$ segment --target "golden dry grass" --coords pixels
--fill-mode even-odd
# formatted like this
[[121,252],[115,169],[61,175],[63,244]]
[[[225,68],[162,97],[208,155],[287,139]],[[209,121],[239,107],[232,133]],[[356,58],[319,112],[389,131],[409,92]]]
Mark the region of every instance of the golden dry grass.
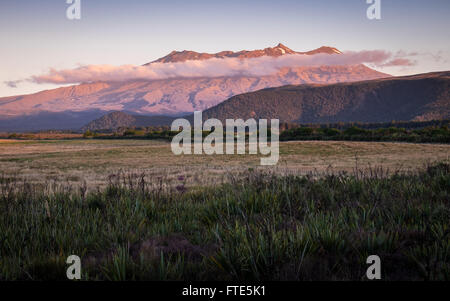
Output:
[[14,175],[26,178],[34,182],[44,182],[50,180],[68,182],[77,185],[85,181],[90,188],[106,185],[109,175],[120,171],[138,174],[143,173],[147,174],[147,180],[171,182],[177,183],[176,178],[181,175],[186,176],[188,185],[211,185],[227,181],[231,175],[239,175],[250,168],[284,174],[298,174],[352,171],[357,164],[359,168],[382,167],[390,172],[411,170],[431,162],[448,160],[450,152],[450,145],[376,142],[322,142],[316,141],[280,143],[280,159],[278,165],[273,167],[260,167],[260,155],[216,155],[212,156],[200,155],[187,155],[177,156],[173,155],[168,142],[149,140],[66,140],[44,141],[26,141],[2,140],[0,144],[0,172],[6,175]]

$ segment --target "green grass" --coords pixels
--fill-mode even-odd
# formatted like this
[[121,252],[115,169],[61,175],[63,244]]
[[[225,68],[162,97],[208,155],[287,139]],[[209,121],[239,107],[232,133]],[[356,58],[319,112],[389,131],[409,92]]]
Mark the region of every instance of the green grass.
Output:
[[387,176],[384,170],[374,168],[364,173],[356,170],[353,174],[342,174],[319,177],[278,176],[249,170],[246,175],[219,186],[191,189],[184,186],[185,179],[180,178],[178,187],[148,185],[145,175],[120,174],[110,176],[108,188],[90,192],[83,187],[75,188],[62,184],[31,184],[8,177],[0,178],[0,280],[65,280],[66,257],[73,254],[82,257],[82,278],[86,280],[363,280],[367,269],[366,258],[374,253],[382,259],[382,275],[384,280],[450,280],[450,165],[441,163],[413,173]]

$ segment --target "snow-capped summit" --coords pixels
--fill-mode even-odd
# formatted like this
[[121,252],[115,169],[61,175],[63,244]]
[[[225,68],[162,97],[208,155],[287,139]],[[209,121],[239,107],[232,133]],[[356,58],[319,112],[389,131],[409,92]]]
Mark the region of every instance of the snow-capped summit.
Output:
[[276,57],[288,54],[298,54],[313,55],[322,53],[329,54],[342,54],[339,50],[333,47],[323,46],[315,50],[304,52],[298,52],[291,49],[281,43],[274,47],[270,47],[260,50],[252,50],[254,51],[243,50],[238,52],[228,51],[224,51],[212,54],[208,53],[197,53],[199,52],[185,50],[181,51],[173,51],[166,56],[145,65],[148,65],[152,63],[169,63],[182,62],[190,60],[206,60],[212,58],[254,58],[264,56],[269,56]]

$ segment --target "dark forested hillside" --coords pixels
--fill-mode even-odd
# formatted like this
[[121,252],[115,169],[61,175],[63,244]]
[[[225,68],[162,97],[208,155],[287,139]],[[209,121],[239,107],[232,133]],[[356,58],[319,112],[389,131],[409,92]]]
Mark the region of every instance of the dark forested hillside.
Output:
[[393,120],[410,121],[410,120],[421,121],[450,118],[450,72],[439,72],[405,77],[392,78],[350,83],[345,83],[329,85],[308,85],[288,86],[267,89],[235,96],[203,113],[204,118],[217,118],[221,120],[243,118],[277,118],[284,122],[307,123],[357,122],[389,122]]
[[154,116],[132,115],[128,114],[124,112],[112,112],[97,119],[92,121],[81,129],[84,131],[113,130],[120,128],[124,128],[140,126],[159,126],[170,125],[174,117],[164,116]]

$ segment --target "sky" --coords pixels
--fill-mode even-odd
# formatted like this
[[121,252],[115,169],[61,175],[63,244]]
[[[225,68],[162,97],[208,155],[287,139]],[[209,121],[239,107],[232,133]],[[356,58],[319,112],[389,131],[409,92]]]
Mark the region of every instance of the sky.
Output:
[[364,0],[348,0],[344,1],[328,0],[231,0],[223,1],[185,0],[181,1],[165,0],[81,0],[81,20],[69,20],[66,16],[66,10],[70,5],[64,0],[0,0],[0,97],[32,93],[61,86],[53,83],[30,81],[26,79],[50,73],[50,69],[63,70],[78,68],[88,65],[133,65],[138,66],[157,59],[173,51],[190,50],[201,52],[235,51],[261,49],[282,43],[295,51],[308,51],[324,45],[335,47],[342,51],[380,50],[397,54],[412,54],[409,58],[415,64],[388,67],[376,66],[377,70],[394,75],[404,75],[446,70],[450,70],[450,0],[381,0],[381,20],[369,20],[365,12],[370,5]]

